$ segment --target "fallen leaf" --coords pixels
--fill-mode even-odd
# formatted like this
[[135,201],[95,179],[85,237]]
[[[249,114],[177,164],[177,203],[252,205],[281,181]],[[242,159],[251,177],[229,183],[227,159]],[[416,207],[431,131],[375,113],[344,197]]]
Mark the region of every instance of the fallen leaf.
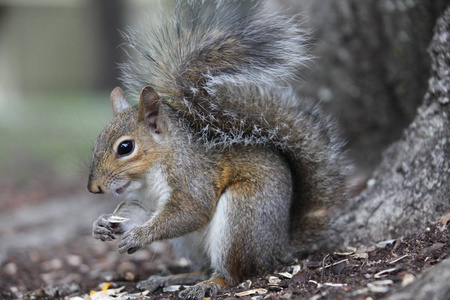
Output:
[[104,283],[100,286],[102,291],[104,291],[108,289],[109,289],[109,288],[111,285],[111,283],[109,282],[105,283]]

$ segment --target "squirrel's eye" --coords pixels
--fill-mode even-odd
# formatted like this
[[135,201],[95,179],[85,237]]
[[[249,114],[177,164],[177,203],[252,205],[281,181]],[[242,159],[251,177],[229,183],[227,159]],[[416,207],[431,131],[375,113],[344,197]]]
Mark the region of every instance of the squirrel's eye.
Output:
[[134,149],[134,141],[130,140],[125,140],[120,143],[117,148],[117,154],[119,157],[126,156],[132,153]]

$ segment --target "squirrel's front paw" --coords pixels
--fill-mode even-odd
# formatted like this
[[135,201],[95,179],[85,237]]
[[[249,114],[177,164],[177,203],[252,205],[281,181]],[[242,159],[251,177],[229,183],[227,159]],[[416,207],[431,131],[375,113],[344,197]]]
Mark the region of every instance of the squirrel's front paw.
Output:
[[94,222],[93,227],[92,235],[95,239],[99,239],[103,241],[110,241],[114,239],[115,239],[114,232],[113,228],[112,228],[110,223],[107,221],[110,216],[111,218],[111,214],[103,214]]
[[126,253],[131,254],[135,252],[144,246],[152,242],[151,234],[147,226],[141,226],[137,226],[132,229],[124,234],[118,246],[118,253]]

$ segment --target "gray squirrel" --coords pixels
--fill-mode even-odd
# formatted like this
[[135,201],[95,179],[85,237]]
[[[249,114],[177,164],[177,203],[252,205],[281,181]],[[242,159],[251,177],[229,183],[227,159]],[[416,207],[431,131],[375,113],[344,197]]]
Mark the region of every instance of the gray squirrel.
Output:
[[179,297],[197,299],[216,295],[221,288],[276,268],[291,261],[296,254],[307,250],[327,230],[328,208],[346,197],[345,181],[347,164],[334,122],[322,113],[320,107],[298,96],[295,91],[296,75],[311,59],[307,53],[308,35],[294,19],[264,11],[261,2],[191,0],[178,2],[162,24],[127,30],[127,50],[133,53],[129,61],[122,65],[122,81],[131,93],[139,93],[139,104],[132,107],[119,87],[110,94],[114,117],[95,142],[90,169],[88,188],[92,193],[110,193],[121,195],[125,199],[113,213],[100,216],[93,226],[93,236],[103,241],[110,241],[121,235],[117,251],[130,254],[155,241],[171,239],[179,252],[191,260],[196,269],[193,273],[151,277],[139,283],[137,287],[153,291],[161,286],[176,284],[194,284],[181,292]]

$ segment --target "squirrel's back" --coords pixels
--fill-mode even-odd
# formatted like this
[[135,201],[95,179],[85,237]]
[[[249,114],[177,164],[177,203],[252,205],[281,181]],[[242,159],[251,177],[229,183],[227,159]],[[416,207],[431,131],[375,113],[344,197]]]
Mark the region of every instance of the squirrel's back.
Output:
[[311,59],[307,52],[308,35],[295,18],[266,12],[260,3],[249,1],[177,1],[172,15],[161,23],[129,30],[126,35],[130,57],[129,62],[122,65],[122,80],[132,93],[138,93],[143,86],[151,85],[161,97],[161,101],[170,106],[197,140],[213,149],[225,149],[236,144],[251,145],[262,145],[275,148],[285,156],[289,163],[293,177],[295,198],[292,205],[291,230],[296,241],[303,243],[325,228],[324,212],[332,204],[345,196],[344,181],[347,165],[342,153],[343,144],[336,134],[336,125],[323,114],[318,106],[298,97],[295,91],[296,75]]

